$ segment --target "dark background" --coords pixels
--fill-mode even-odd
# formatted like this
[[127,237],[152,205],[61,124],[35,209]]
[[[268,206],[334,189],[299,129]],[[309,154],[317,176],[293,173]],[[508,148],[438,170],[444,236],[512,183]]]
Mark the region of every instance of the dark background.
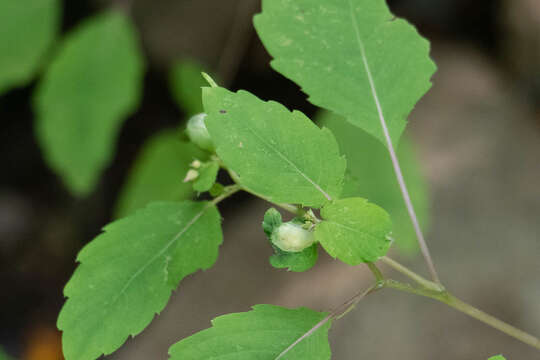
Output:
[[[410,134],[417,143],[423,168],[431,189],[433,225],[428,238],[444,281],[455,291],[478,306],[533,333],[540,334],[540,192],[540,3],[536,0],[397,0],[388,2],[396,14],[410,20],[433,44],[433,56],[439,67],[431,92],[423,99],[411,117]],[[116,156],[92,195],[82,200],[72,197],[44,161],[33,133],[33,114],[29,102],[35,83],[0,96],[0,150],[2,165],[0,183],[0,342],[11,355],[26,359],[58,359],[59,334],[55,330],[55,320],[63,303],[62,288],[75,268],[75,254],[111,220],[114,203],[138,150],[145,140],[159,129],[176,126],[185,117],[171,99],[166,76],[170,64],[178,58],[194,58],[217,72],[232,89],[246,89],[265,99],[273,99],[312,115],[315,109],[295,85],[270,69],[269,58],[253,30],[249,19],[258,9],[258,1],[141,0],[130,4],[148,61],[143,100],[137,112],[125,122],[118,143]],[[216,269],[186,279],[165,312],[151,328],[114,357],[130,359],[164,359],[169,344],[209,325],[209,319],[225,312],[247,310],[255,301],[293,306],[308,305],[325,310],[342,302],[368,279],[360,269],[347,268],[325,259],[317,269],[301,276],[278,273],[267,265],[268,250],[258,226],[266,206],[240,194],[220,206],[225,220],[225,244]],[[332,342],[335,359],[373,358],[378,359],[483,359],[503,351],[511,360],[540,358],[538,352],[438,304],[397,294],[388,294],[377,299],[375,295],[335,326]],[[111,5],[106,1],[65,1],[62,31],[67,32],[83,20]],[[410,265],[423,272],[422,259],[408,260]],[[260,245],[252,245],[253,238],[260,239]]]

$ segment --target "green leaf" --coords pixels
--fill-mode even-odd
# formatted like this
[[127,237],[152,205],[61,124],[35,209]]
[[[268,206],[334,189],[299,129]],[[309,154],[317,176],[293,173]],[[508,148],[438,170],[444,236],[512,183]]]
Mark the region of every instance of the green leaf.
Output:
[[218,163],[213,161],[206,163],[202,164],[200,168],[198,169],[199,175],[193,184],[193,189],[199,193],[209,191],[212,187],[216,181],[217,175],[220,167]]
[[234,93],[222,88],[203,88],[203,102],[207,115],[206,124],[217,149],[217,153],[227,167],[236,174],[239,182],[250,191],[277,203],[292,203],[315,207],[319,207],[330,200],[340,196],[346,164],[345,159],[340,155],[336,140],[328,128],[320,129],[302,113],[298,111],[291,112],[280,104],[272,101],[265,102],[245,91]]
[[64,290],[67,300],[58,318],[58,328],[63,331],[63,349],[66,360],[93,360],[104,354],[110,354],[120,347],[130,335],[134,336],[143,330],[165,306],[172,292],[184,277],[200,269],[209,269],[216,260],[222,239],[219,211],[212,203],[184,201],[179,203],[169,202],[153,203],[131,216],[107,225],[104,232],[86,246],[79,254],[77,259],[80,263]]
[[392,227],[389,215],[381,208],[361,198],[347,198],[325,205],[321,211],[321,215],[324,220],[315,227],[315,237],[330,255],[350,265],[357,265],[363,262],[373,262],[385,255],[391,244],[390,235]]
[[311,246],[306,248],[300,252],[287,252],[283,251],[276,246],[274,246],[275,254],[272,255],[269,260],[272,266],[279,269],[283,268],[287,268],[288,271],[297,272],[304,272],[312,268],[316,264],[318,257],[318,246],[316,243]]
[[194,196],[191,184],[182,181],[189,168],[189,164],[195,159],[202,159],[206,157],[205,153],[192,144],[182,142],[178,131],[172,130],[165,130],[151,137],[144,145],[136,159],[117,202],[115,214],[117,218],[128,215],[141,208],[153,201],[162,201],[185,200]]
[[491,357],[487,360],[506,360],[504,356],[500,355],[495,356]]
[[[317,117],[317,123],[329,127],[336,136],[342,153],[346,156],[349,176],[346,176],[342,197],[363,197],[385,209],[390,214],[393,224],[392,235],[399,249],[408,254],[412,254],[418,251],[417,239],[398,185],[387,149],[377,140],[362,130],[342,120],[340,116],[327,112],[321,112]],[[397,148],[397,153],[406,183],[415,209],[421,224],[425,231],[429,224],[429,199],[426,182],[421,173],[420,166],[411,142],[405,135]]]
[[108,165],[112,158],[117,135],[124,119],[135,110],[139,102],[143,71],[143,61],[134,27],[129,19],[122,12],[110,11],[86,21],[67,36],[47,71],[35,94],[36,128],[38,138],[48,163],[62,178],[65,183],[74,194],[80,196],[88,194],[95,186],[103,169]]
[[[212,322],[213,327],[197,333],[173,345],[169,350],[170,360],[182,360],[186,359],[195,360],[221,359],[250,360],[274,360],[283,351],[328,315],[305,308],[289,309],[271,305],[255,305],[252,311],[241,313],[234,313],[215,318]],[[329,321],[318,329],[310,336],[304,339],[288,352],[282,359],[309,360],[326,360],[331,358],[331,352],[327,337],[328,331],[331,325]]]
[[0,95],[11,88],[25,85],[33,78],[46,57],[47,53],[59,31],[61,8],[58,0],[34,0],[16,1],[2,0],[0,6]]
[[417,102],[431,87],[430,79],[435,70],[435,66],[429,57],[429,43],[419,35],[413,26],[401,19],[397,19],[390,13],[385,0],[262,0],[262,14],[257,15],[254,20],[257,31],[263,43],[274,59],[271,64],[274,69],[300,85],[313,104],[333,111],[345,117],[350,123],[361,128],[386,144],[383,134],[376,101],[378,101],[386,121],[391,138],[396,145],[406,125],[406,119]]
[[206,70],[201,65],[195,62],[187,60],[182,60],[174,63],[169,74],[169,86],[177,105],[187,113],[191,115],[201,113],[203,109],[200,89],[208,84],[200,74]]

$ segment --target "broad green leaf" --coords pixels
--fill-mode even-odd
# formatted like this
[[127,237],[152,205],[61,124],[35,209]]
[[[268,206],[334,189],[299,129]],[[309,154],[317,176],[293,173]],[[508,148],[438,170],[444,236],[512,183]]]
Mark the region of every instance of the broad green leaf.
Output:
[[333,111],[345,117],[349,122],[376,137],[385,144],[377,101],[386,121],[391,138],[396,145],[406,125],[407,117],[417,102],[431,87],[430,79],[435,70],[435,66],[429,57],[429,43],[418,34],[414,27],[405,21],[394,17],[383,0],[262,0],[262,13],[255,17],[255,26],[263,43],[274,59],[271,64],[274,69],[299,84],[313,104]]
[[197,169],[199,175],[193,184],[193,189],[199,193],[209,191],[215,183],[219,169],[220,168],[218,163],[214,161],[211,161],[207,163],[203,163],[199,169]]
[[363,262],[373,262],[385,255],[391,244],[390,235],[392,226],[389,215],[381,208],[361,198],[349,198],[336,201],[325,205],[321,211],[323,221],[315,227],[315,237],[330,255],[350,265],[357,265]]
[[136,159],[132,169],[119,197],[116,207],[116,217],[122,217],[130,214],[153,201],[169,201],[190,199],[193,195],[192,185],[182,181],[189,168],[189,164],[195,159],[203,159],[207,156],[193,144],[180,141],[179,131],[165,130],[153,136],[147,141]]
[[487,360],[506,360],[504,356],[500,355],[495,356],[491,357]]
[[104,354],[110,354],[120,347],[128,337],[140,333],[165,306],[172,292],[184,277],[200,269],[207,269],[213,265],[218,256],[218,248],[222,241],[219,212],[212,203],[186,201],[177,203],[171,202],[153,203],[131,216],[106,225],[104,232],[86,246],[79,254],[77,259],[80,263],[64,290],[64,295],[68,298],[58,318],[58,328],[63,331],[63,349],[66,360],[93,360]]
[[186,60],[182,60],[173,64],[169,76],[169,86],[173,95],[174,99],[180,108],[190,115],[201,113],[203,109],[200,89],[208,84],[200,74],[206,70],[200,65],[195,62]]
[[[169,350],[170,360],[206,360],[210,359],[259,360],[275,360],[277,356],[299,338],[311,329],[328,315],[305,308],[289,309],[271,305],[255,305],[252,311],[221,316],[212,321],[212,327],[197,333],[173,345]],[[326,360],[331,358],[331,352],[327,337],[331,322],[327,322],[312,334],[301,341],[285,355],[280,359],[309,360]]]
[[207,115],[206,124],[217,149],[217,153],[223,161],[237,176],[240,183],[251,191],[276,203],[292,203],[315,207],[319,207],[330,200],[338,198],[341,192],[346,163],[344,158],[340,155],[337,143],[331,132],[326,128],[320,129],[302,113],[298,111],[291,112],[280,104],[272,101],[265,102],[245,91],[234,93],[222,88],[203,88],[203,102]]
[[136,109],[139,101],[143,71],[143,61],[134,27],[129,19],[122,12],[110,11],[86,21],[67,36],[47,71],[35,94],[36,128],[38,139],[42,147],[45,158],[49,164],[62,178],[65,183],[74,194],[80,196],[88,194],[95,186],[103,169],[107,166],[112,158],[118,132],[125,118]]
[[28,83],[35,75],[45,58],[46,53],[51,46],[59,30],[61,8],[58,0],[27,0],[23,1],[11,0],[0,0],[0,95],[13,87],[22,86]]
[[276,268],[285,268],[289,271],[296,272],[304,272],[312,268],[316,264],[318,256],[318,244],[314,244],[300,252],[285,252],[274,246],[275,254],[272,255],[269,260],[271,265]]
[[[393,223],[392,236],[395,240],[398,247],[406,253],[412,254],[418,251],[417,239],[397,182],[387,149],[381,143],[365,132],[346,122],[342,121],[341,117],[328,112],[322,112],[317,118],[317,123],[328,127],[336,135],[341,151],[347,157],[348,172],[350,176],[346,177],[342,197],[363,197],[385,209],[390,215]],[[397,153],[406,183],[415,209],[419,218],[420,223],[425,230],[429,226],[429,202],[426,182],[422,176],[419,164],[411,142],[405,135],[397,148]]]

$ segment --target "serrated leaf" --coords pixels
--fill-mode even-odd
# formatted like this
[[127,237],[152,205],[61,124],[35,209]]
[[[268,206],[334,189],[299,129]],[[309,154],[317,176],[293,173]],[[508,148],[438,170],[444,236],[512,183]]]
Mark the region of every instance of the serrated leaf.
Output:
[[256,29],[263,43],[274,59],[271,64],[274,69],[300,85],[313,104],[334,111],[386,144],[381,126],[378,102],[386,121],[391,139],[396,145],[406,125],[406,119],[416,103],[431,86],[430,79],[436,68],[429,57],[429,43],[419,35],[413,26],[401,19],[396,19],[390,12],[384,0],[262,0],[262,14],[257,15],[254,20]]
[[208,84],[200,74],[206,70],[201,65],[193,61],[186,60],[182,60],[174,63],[171,69],[169,77],[169,86],[173,95],[174,99],[180,108],[190,115],[201,113],[203,109],[200,89]]
[[296,272],[304,272],[312,268],[316,264],[318,257],[318,246],[316,243],[311,246],[306,248],[300,252],[286,252],[279,249],[278,247],[274,246],[275,254],[272,255],[269,260],[272,266],[279,269],[285,268],[289,271]]
[[141,208],[153,201],[166,201],[185,200],[194,196],[191,184],[182,181],[189,168],[189,164],[195,159],[204,159],[207,155],[193,144],[180,141],[179,132],[174,130],[164,130],[151,137],[144,145],[136,159],[118,199],[115,213],[117,218],[128,215]]
[[347,264],[352,265],[357,265],[364,262],[373,262],[384,256],[390,247],[391,241],[389,237],[392,227],[389,215],[381,208],[361,198],[350,198],[339,200],[325,205],[321,211],[321,216],[324,220],[315,227],[315,237],[332,257],[337,258]]
[[500,355],[496,355],[496,356],[491,357],[487,360],[506,360],[504,356]]
[[[186,359],[195,360],[222,359],[249,360],[273,360],[290,345],[328,315],[305,308],[289,309],[271,305],[255,305],[252,311],[221,316],[212,321],[212,327],[197,333],[173,345],[169,350],[170,360],[182,360]],[[330,326],[330,320],[311,335],[300,342],[281,359],[310,360],[325,360],[330,359],[331,353],[327,337]]]
[[51,46],[59,30],[61,8],[58,0],[37,0],[15,1],[4,0],[0,2],[0,95],[11,88],[25,85],[31,80],[38,70],[44,59],[47,51]]
[[58,328],[63,331],[62,343],[66,360],[93,360],[104,354],[110,354],[120,347],[130,335],[134,336],[143,330],[165,306],[172,292],[184,277],[200,269],[207,269],[215,263],[222,238],[219,212],[212,203],[184,201],[179,203],[169,202],[153,203],[131,216],[107,225],[104,232],[86,246],[79,254],[77,259],[80,263],[64,290],[64,295],[68,298],[58,318]]
[[[364,131],[344,121],[340,116],[327,112],[321,112],[317,117],[317,123],[331,129],[338,141],[341,151],[347,157],[348,172],[350,176],[346,176],[342,197],[363,197],[385,209],[391,216],[393,227],[392,232],[398,248],[409,255],[418,251],[418,245],[415,233],[398,185],[387,149],[378,141]],[[429,198],[426,183],[421,173],[420,166],[411,142],[405,135],[400,142],[397,152],[404,178],[420,223],[425,230],[429,224]]]
[[203,102],[207,115],[206,124],[217,149],[217,153],[229,169],[236,173],[241,184],[251,191],[276,203],[292,203],[315,207],[319,207],[330,200],[340,196],[346,164],[345,159],[340,155],[337,143],[331,132],[327,128],[320,129],[302,113],[298,111],[291,112],[280,104],[272,101],[265,102],[245,91],[234,93],[222,88],[203,88]]
[[65,183],[74,194],[80,196],[88,194],[95,186],[103,169],[107,166],[113,155],[116,137],[123,121],[136,107],[139,101],[143,71],[143,61],[134,27],[126,15],[120,12],[110,11],[86,21],[67,36],[47,71],[35,94],[36,130],[46,161],[62,178]]
[[202,192],[209,191],[215,183],[220,166],[216,161],[210,161],[212,162],[205,163],[198,169],[199,175],[193,184],[193,189],[197,192],[201,193]]

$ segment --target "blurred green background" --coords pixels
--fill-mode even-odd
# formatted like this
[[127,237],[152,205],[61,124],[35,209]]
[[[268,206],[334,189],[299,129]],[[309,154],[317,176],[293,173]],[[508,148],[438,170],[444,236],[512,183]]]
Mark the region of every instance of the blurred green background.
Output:
[[[0,0],[0,152],[3,165],[0,178],[0,348],[15,359],[62,359],[55,321],[63,302],[62,289],[76,267],[75,257],[80,248],[98,234],[103,225],[153,200],[186,198],[195,194],[181,181],[192,158],[206,156],[181,139],[186,118],[200,111],[200,70],[211,72],[225,87],[248,90],[262,98],[280,101],[288,107],[301,110],[333,130],[353,167],[350,181],[366,197],[390,211],[402,237],[394,254],[419,271],[426,270],[416,250],[383,148],[374,140],[326,114],[318,114],[298,87],[270,69],[270,59],[253,30],[250,18],[261,8],[257,0],[148,0],[88,1],[33,0],[26,3]],[[400,154],[441,278],[458,296],[534,334],[540,334],[540,96],[540,3],[536,0],[390,0],[392,11],[412,22],[432,43],[432,55],[439,67],[432,89],[412,113],[406,139],[400,145]],[[298,275],[271,268],[267,260],[272,252],[259,225],[268,204],[239,194],[219,207],[224,218],[225,240],[216,267],[183,280],[164,313],[144,332],[109,359],[165,359],[169,345],[209,325],[209,319],[225,313],[249,310],[250,304],[263,303],[328,310],[351,296],[370,279],[364,268],[350,268],[325,256],[313,270]],[[484,359],[501,352],[509,359],[535,359],[539,354],[524,345],[437,303],[387,291],[365,301],[333,327],[332,344],[335,359]],[[378,177],[362,177],[369,172]]]

